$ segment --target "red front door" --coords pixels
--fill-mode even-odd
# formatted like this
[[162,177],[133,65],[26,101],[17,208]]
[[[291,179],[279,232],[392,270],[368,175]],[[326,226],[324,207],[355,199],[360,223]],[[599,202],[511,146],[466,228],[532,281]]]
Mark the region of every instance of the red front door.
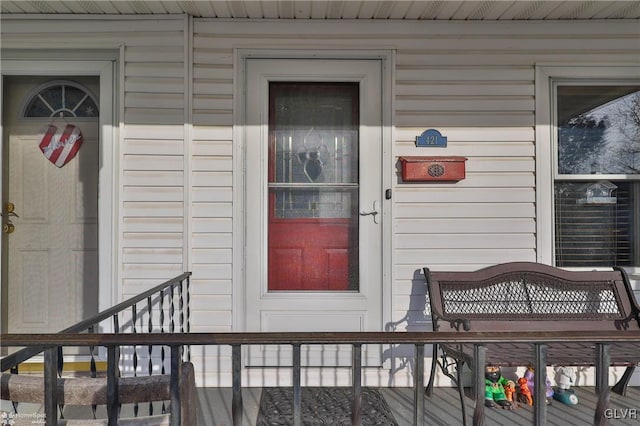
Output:
[[358,167],[359,83],[307,82],[270,82],[269,87],[269,162],[268,291],[284,290],[288,291],[305,290],[325,291],[358,290],[358,209],[359,179]]

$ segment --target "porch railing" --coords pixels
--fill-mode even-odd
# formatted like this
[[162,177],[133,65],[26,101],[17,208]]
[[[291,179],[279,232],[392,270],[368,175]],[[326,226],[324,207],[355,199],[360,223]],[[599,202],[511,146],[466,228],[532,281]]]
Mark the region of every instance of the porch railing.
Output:
[[[138,337],[145,333],[189,333],[191,328],[190,319],[190,280],[191,272],[186,272],[109,308],[88,319],[79,322],[61,331],[57,334],[76,334],[89,341],[87,336],[104,330],[112,330],[115,335],[129,333]],[[131,352],[124,362],[120,354],[120,345],[110,346],[107,351],[115,350],[116,358],[111,360],[118,371],[118,376],[122,375],[122,369],[127,369],[133,377],[144,371],[143,366],[139,365],[141,359],[148,358],[145,375],[153,375],[154,370],[160,370],[161,374],[165,373],[167,360],[165,346],[144,346],[137,344],[130,346]],[[26,347],[0,359],[0,371],[20,372],[20,364],[45,351],[45,371],[52,367],[50,360],[55,359],[55,371],[58,377],[62,377],[64,368],[64,357],[62,346],[58,346],[54,355],[46,341],[35,339],[22,346]],[[88,346],[90,361],[89,373],[92,378],[97,377],[96,353],[96,345],[77,345]],[[55,383],[55,376],[45,374],[45,383]],[[185,346],[182,357],[188,361],[190,357],[189,347]],[[3,347],[11,346],[5,340],[1,341]],[[149,411],[153,414],[153,404],[149,403]],[[135,404],[134,411],[137,416],[139,405]],[[93,416],[96,417],[96,407],[92,406]],[[14,403],[14,410],[17,411],[17,404]],[[63,406],[59,405],[61,416]],[[53,411],[46,416],[52,417]],[[154,347],[160,349],[154,353]],[[165,411],[164,404],[160,410]]]
[[[301,345],[346,344],[352,346],[352,424],[361,426],[362,412],[361,376],[362,372],[362,346],[373,344],[406,344],[415,346],[415,363],[413,388],[414,398],[413,425],[423,425],[425,421],[424,345],[431,344],[471,343],[475,346],[474,382],[475,408],[473,420],[474,425],[482,425],[484,420],[484,370],[486,345],[493,343],[531,343],[536,370],[544,373],[535,375],[535,388],[540,389],[545,387],[547,345],[559,342],[590,343],[594,345],[593,363],[596,368],[596,391],[598,400],[594,416],[594,425],[607,424],[606,413],[609,400],[608,368],[610,364],[610,348],[616,345],[640,345],[640,332],[626,331],[611,333],[576,331],[569,335],[565,332],[495,332],[439,333],[421,332],[307,333],[198,333],[100,334],[54,334],[28,335],[6,334],[1,336],[3,345],[46,348],[45,367],[45,412],[47,425],[57,425],[55,381],[58,349],[62,347],[106,347],[108,356],[107,387],[112,391],[108,409],[108,425],[117,425],[117,391],[117,353],[120,346],[170,346],[171,358],[171,425],[179,425],[180,413],[180,396],[178,390],[178,365],[185,346],[227,345],[232,347],[232,416],[234,425],[241,425],[243,408],[241,370],[243,346],[258,345],[290,345],[293,350],[293,413],[294,425],[302,425],[301,392]],[[546,404],[536,404],[534,410],[534,425],[546,425]]]
[[[180,275],[141,293],[97,314],[92,317],[77,323],[59,332],[60,333],[95,333],[105,321],[111,319],[113,332],[117,334],[128,329],[131,333],[174,332],[188,333],[190,329],[190,280],[191,272],[186,272]],[[0,361],[0,371],[10,370],[15,373],[19,372],[19,365],[42,352],[46,346],[34,344],[29,344],[23,349],[4,357]],[[95,359],[91,350],[92,362],[92,374],[95,374]],[[130,314],[123,325],[123,316],[126,311]],[[142,302],[146,302],[146,306],[139,310],[138,305]],[[154,308],[157,308],[157,317],[155,322],[153,316]],[[58,362],[63,363],[62,358]],[[3,341],[3,346],[7,346]]]

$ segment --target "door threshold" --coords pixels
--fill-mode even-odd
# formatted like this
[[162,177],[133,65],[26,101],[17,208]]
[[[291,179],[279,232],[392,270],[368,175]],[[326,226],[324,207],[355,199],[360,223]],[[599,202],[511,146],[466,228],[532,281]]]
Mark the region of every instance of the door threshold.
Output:
[[[90,361],[65,361],[62,373],[65,376],[81,376],[85,377],[90,375],[91,371],[91,365]],[[44,361],[35,359],[37,360],[28,360],[20,364],[18,368],[19,374],[44,374]],[[107,361],[95,361],[96,372],[99,376],[105,374],[107,370]]]

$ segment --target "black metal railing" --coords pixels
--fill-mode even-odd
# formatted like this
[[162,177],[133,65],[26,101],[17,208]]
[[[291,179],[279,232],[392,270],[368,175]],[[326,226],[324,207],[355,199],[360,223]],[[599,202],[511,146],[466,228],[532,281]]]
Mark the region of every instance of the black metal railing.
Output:
[[[469,332],[465,333],[447,332],[376,332],[348,333],[181,333],[113,334],[60,334],[28,335],[6,334],[1,336],[4,346],[35,346],[46,348],[45,367],[45,412],[47,425],[57,425],[57,394],[55,390],[57,354],[60,347],[106,347],[108,356],[107,384],[111,391],[107,409],[109,426],[116,425],[118,417],[117,368],[117,352],[121,346],[165,346],[171,349],[171,388],[170,417],[171,425],[179,426],[181,415],[178,369],[184,346],[230,346],[232,350],[232,416],[234,425],[241,426],[243,409],[241,372],[243,346],[260,345],[290,345],[293,350],[293,424],[298,426],[302,425],[301,392],[301,364],[300,351],[301,345],[346,344],[352,346],[352,424],[361,426],[362,414],[362,402],[361,381],[362,365],[361,352],[363,345],[387,345],[396,344],[415,345],[413,425],[423,425],[425,421],[424,345],[431,344],[471,343],[475,349],[474,366],[474,393],[476,401],[473,421],[476,426],[484,423],[484,377],[486,345],[497,343],[511,343],[530,344],[535,358],[535,370],[542,373],[535,375],[535,389],[544,391],[546,378],[547,347],[555,343],[588,343],[594,347],[593,364],[596,368],[596,391],[598,400],[594,416],[594,425],[607,424],[606,411],[609,401],[608,368],[610,364],[610,349],[620,345],[640,345],[640,332],[634,331],[606,332],[577,331],[569,334],[565,332]],[[546,404],[535,404],[533,424],[546,425]]]
[[[190,280],[191,272],[186,272],[178,276],[107,309],[90,318],[79,322],[59,332],[60,333],[94,333],[105,320],[111,319],[114,333],[126,331],[125,326],[121,326],[122,314],[130,310],[129,328],[133,334],[143,331],[137,324],[142,317],[138,311],[138,303],[146,301],[147,333],[148,332],[176,332],[178,327],[181,333],[190,332]],[[26,348],[8,355],[0,360],[0,371],[6,371],[11,369],[15,372],[19,372],[19,364],[39,354],[44,350],[44,346],[36,345],[26,345]],[[154,306],[158,306],[158,322],[154,323],[152,314]],[[164,306],[167,300],[170,307],[168,322]],[[176,291],[178,300],[178,312],[175,308],[176,299]]]
[[[178,276],[160,284],[59,332],[59,334],[82,334],[85,338],[102,330],[112,330],[114,334],[128,333],[139,336],[145,333],[189,333],[191,328],[190,319],[190,280],[191,272],[186,272]],[[155,368],[159,368],[161,375],[165,373],[167,360],[165,346],[160,346],[159,353],[154,353],[154,345],[142,345],[135,343],[125,348],[126,353],[122,356],[122,346],[118,345],[107,350],[116,349],[114,365],[118,368],[118,376],[122,375],[122,369],[126,375],[153,375]],[[20,364],[42,353],[48,346],[38,340],[34,340],[22,346],[26,347],[0,359],[0,371],[20,372]],[[64,368],[64,354],[61,346],[56,349],[55,357],[49,348],[44,355],[45,367],[51,363],[51,359],[56,359],[56,377],[62,377]],[[78,345],[87,347],[90,360],[89,375],[94,378],[97,376],[96,345]],[[182,357],[186,360],[190,359],[189,347],[185,346]],[[45,383],[56,378],[45,373]],[[149,358],[145,367],[140,364],[140,359]],[[2,347],[13,346],[2,340]],[[149,412],[153,415],[153,405],[149,404]],[[133,409],[137,416],[138,408],[137,403]],[[96,415],[94,405],[93,410],[94,419]],[[59,405],[61,414],[63,406]],[[18,406],[14,404],[14,411]],[[165,411],[164,404],[161,410]],[[111,321],[110,325],[105,322]]]

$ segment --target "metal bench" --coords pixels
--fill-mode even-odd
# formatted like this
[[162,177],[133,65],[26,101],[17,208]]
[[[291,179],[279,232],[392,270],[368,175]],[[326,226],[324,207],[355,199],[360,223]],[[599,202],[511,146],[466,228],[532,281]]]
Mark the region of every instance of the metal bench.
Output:
[[[640,311],[625,271],[619,268],[609,271],[569,271],[534,262],[511,262],[497,265],[471,272],[437,272],[424,268],[429,294],[433,331],[482,332],[488,331],[523,332],[567,332],[567,336],[576,331],[597,331],[640,330]],[[640,348],[631,343],[611,345],[604,360],[597,356],[597,344],[572,342],[569,337],[566,342],[556,342],[545,345],[544,365],[565,366],[595,366],[603,372],[609,369],[597,363],[628,367],[613,391],[624,394],[634,368],[640,361]],[[462,370],[465,363],[473,369],[476,353],[474,344],[455,344],[451,345],[434,345],[432,366],[426,394],[431,395],[437,366],[458,385],[464,420],[466,422]],[[483,345],[483,356],[486,365],[513,366],[536,365],[536,354],[530,343],[496,344]],[[482,404],[477,402],[474,423],[483,422],[475,417],[483,415]],[[606,399],[602,404],[600,411],[606,408]],[[596,412],[596,419],[603,414]]]

